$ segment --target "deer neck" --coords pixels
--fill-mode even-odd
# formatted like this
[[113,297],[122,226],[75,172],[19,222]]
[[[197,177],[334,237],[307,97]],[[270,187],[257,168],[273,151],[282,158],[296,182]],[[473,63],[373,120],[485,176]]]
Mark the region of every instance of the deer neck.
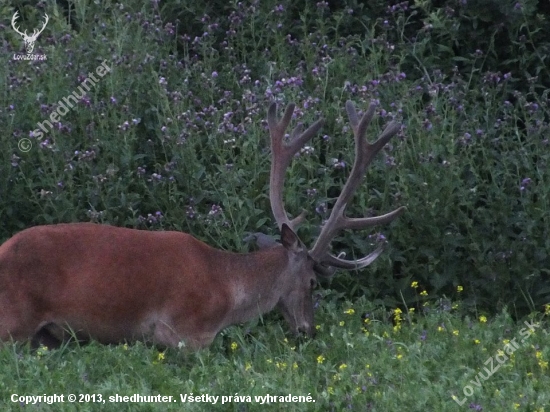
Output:
[[232,258],[225,267],[224,282],[228,287],[232,301],[231,309],[228,315],[227,324],[243,322],[256,318],[262,314],[271,311],[277,304],[284,290],[284,278],[288,271],[289,258],[287,250],[278,244],[271,248],[248,254],[232,254]]

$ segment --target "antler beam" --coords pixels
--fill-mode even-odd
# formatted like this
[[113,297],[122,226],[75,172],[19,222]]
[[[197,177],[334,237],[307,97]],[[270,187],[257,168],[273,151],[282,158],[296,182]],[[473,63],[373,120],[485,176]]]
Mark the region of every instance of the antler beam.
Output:
[[345,208],[361,182],[368,166],[376,155],[392,137],[398,133],[400,126],[397,122],[390,122],[377,140],[373,143],[369,143],[365,137],[367,129],[371,122],[375,112],[375,105],[372,103],[359,121],[356,110],[351,101],[346,101],[346,109],[355,139],[355,160],[349,177],[333,208],[330,216],[323,228],[314,246],[310,252],[312,258],[323,264],[344,269],[358,269],[369,265],[379,256],[384,248],[380,247],[364,258],[350,261],[331,255],[328,251],[331,240],[343,229],[363,229],[390,222],[403,213],[406,208],[402,207],[379,217],[348,218],[344,216]]
[[271,144],[272,158],[270,178],[270,199],[272,211],[280,230],[284,222],[294,230],[305,218],[305,211],[294,219],[290,220],[285,210],[282,195],[284,184],[286,170],[290,164],[294,156],[303,146],[308,141],[318,132],[324,123],[324,119],[319,119],[303,132],[303,124],[299,124],[291,131],[289,142],[284,142],[285,132],[292,118],[295,106],[292,102],[286,107],[284,115],[280,121],[277,120],[277,107],[276,103],[272,103],[268,110],[268,126],[271,138]]
[[17,11],[16,11],[13,16],[11,21],[14,31],[25,38],[27,36],[26,31],[27,33],[26,29],[24,33],[21,32],[15,24],[15,23],[19,16],[19,12]]

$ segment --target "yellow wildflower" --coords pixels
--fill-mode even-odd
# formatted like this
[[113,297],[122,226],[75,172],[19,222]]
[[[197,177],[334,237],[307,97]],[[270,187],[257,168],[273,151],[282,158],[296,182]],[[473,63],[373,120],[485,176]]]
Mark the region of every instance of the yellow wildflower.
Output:
[[48,352],[49,348],[43,344],[42,343],[36,351],[36,356],[39,358],[46,354]]
[[414,281],[411,283],[411,287],[416,289],[418,287],[418,283],[417,281]]
[[320,364],[321,364],[325,361],[325,357],[323,355],[319,355],[317,358],[317,362]]

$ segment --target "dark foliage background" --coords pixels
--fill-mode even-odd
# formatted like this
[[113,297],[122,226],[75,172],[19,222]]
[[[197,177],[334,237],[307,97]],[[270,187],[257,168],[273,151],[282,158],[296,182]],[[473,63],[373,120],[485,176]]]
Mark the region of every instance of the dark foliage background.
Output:
[[[349,209],[349,215],[378,214],[406,203],[408,212],[381,233],[344,233],[333,245],[355,257],[366,253],[384,236],[389,242],[388,252],[371,267],[358,273],[340,273],[329,286],[336,297],[364,295],[378,303],[416,305],[458,297],[458,286],[465,306],[493,311],[507,305],[515,314],[538,309],[550,301],[549,266],[548,111],[550,30],[548,2],[540,1],[463,0],[402,2],[370,1],[310,2],[306,1],[225,2],[178,2],[39,2],[15,1],[1,6],[0,118],[3,128],[0,150],[0,238],[5,239],[31,225],[87,220],[152,230],[185,230],[214,246],[237,251],[248,250],[242,239],[247,232],[276,233],[267,202],[269,155],[265,118],[268,101],[298,102],[297,120],[309,124],[321,115],[327,119],[321,135],[312,142],[313,152],[299,157],[290,170],[285,194],[290,213],[309,208],[310,223],[300,229],[301,238],[310,244],[344,182],[353,159],[353,145],[342,106],[348,98],[364,110],[372,99],[379,100],[377,131],[390,119],[401,120],[404,129],[372,166],[365,185]],[[113,70],[41,140],[30,132],[105,59]],[[13,53],[22,51],[22,40],[10,27],[9,18],[18,9],[25,27],[39,27],[43,11],[51,17],[34,50],[49,55],[46,62],[13,61]],[[22,138],[30,138],[33,150],[24,153],[17,147]],[[420,283],[419,290],[409,287],[414,280]]]

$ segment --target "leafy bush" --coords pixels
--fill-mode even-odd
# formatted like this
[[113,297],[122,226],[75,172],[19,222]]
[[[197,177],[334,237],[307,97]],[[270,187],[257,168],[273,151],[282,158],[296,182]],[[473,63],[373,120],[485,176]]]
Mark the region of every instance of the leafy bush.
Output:
[[[310,210],[309,221],[299,232],[309,245],[349,172],[353,159],[353,143],[342,105],[349,98],[364,110],[371,100],[378,100],[378,119],[368,132],[371,140],[390,119],[402,121],[404,128],[372,165],[365,184],[349,207],[349,215],[381,213],[406,203],[408,212],[384,231],[392,248],[365,272],[339,275],[331,285],[335,294],[364,295],[378,303],[413,305],[455,294],[457,286],[462,286],[464,304],[493,309],[512,304],[519,312],[538,308],[549,300],[548,98],[546,22],[537,13],[534,0],[522,2],[520,8],[499,2],[392,3],[370,2],[368,6],[349,2],[336,7],[327,3],[253,2],[226,3],[128,2],[121,4],[70,4],[70,9],[55,5],[42,8],[19,1],[2,7],[2,16],[12,16],[17,7],[25,27],[39,26],[44,10],[52,17],[34,50],[47,55],[46,61],[26,62],[13,60],[13,54],[22,50],[22,40],[9,26],[2,32],[0,116],[5,131],[0,142],[0,239],[31,225],[88,220],[139,228],[185,230],[216,247],[242,251],[245,231],[275,232],[268,201],[269,150],[265,119],[268,101],[297,102],[296,120],[310,125],[320,115],[327,119],[321,134],[310,143],[313,149],[297,158],[287,176],[285,197],[288,210],[295,215],[303,208]],[[78,103],[40,137],[33,132],[104,60],[110,69]],[[353,256],[366,254],[381,233],[344,233],[333,245]],[[23,138],[30,140],[31,150],[24,151],[19,147]],[[422,294],[409,287],[412,281],[420,282]]]

